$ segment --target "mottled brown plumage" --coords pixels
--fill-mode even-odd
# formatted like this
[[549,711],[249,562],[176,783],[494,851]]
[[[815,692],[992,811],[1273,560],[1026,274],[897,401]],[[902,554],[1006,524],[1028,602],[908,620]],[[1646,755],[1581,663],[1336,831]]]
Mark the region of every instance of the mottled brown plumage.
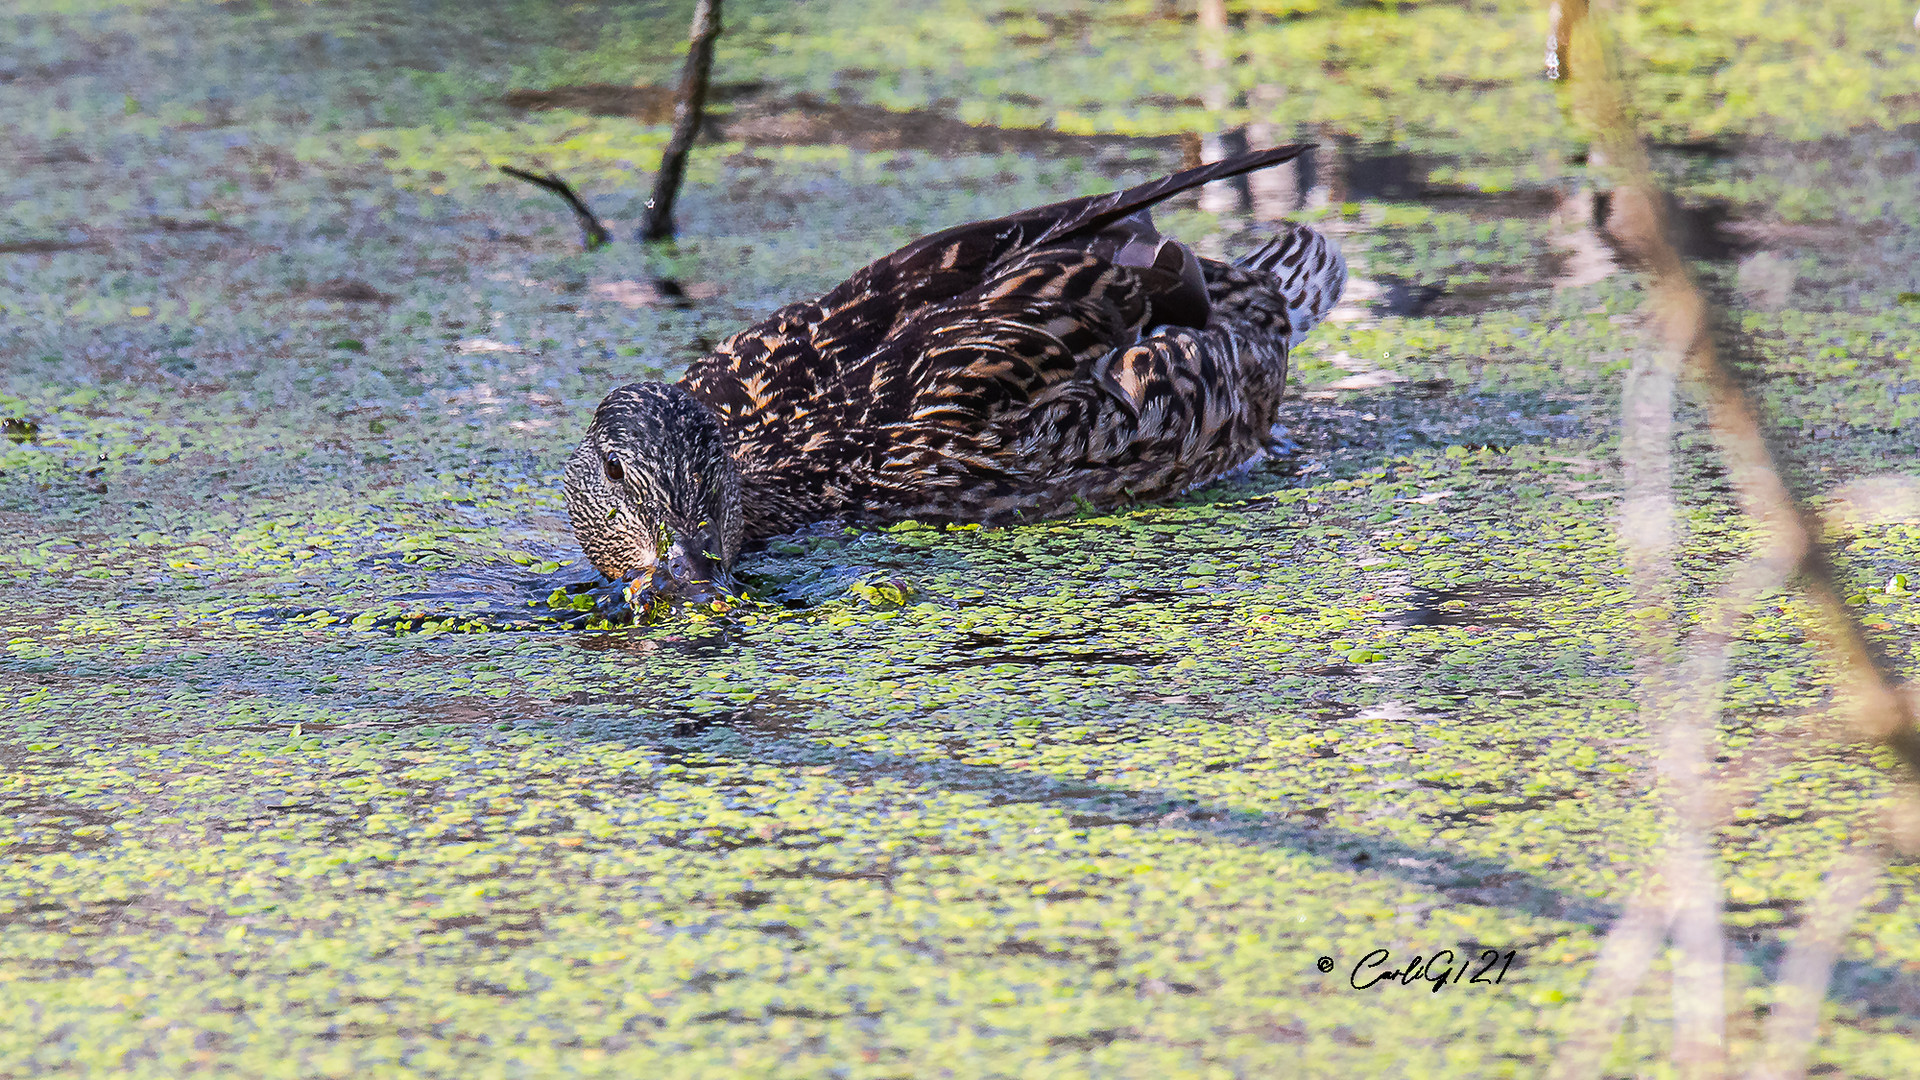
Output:
[[[1241,464],[1262,447],[1284,388],[1288,349],[1333,307],[1346,273],[1338,250],[1312,229],[1285,224],[1267,245],[1233,265],[1207,260],[1155,231],[1147,210],[1173,193],[1292,158],[1300,147],[1280,147],[1185,172],[1109,195],[1077,199],[935,233],[873,263],[818,299],[790,305],[696,361],[676,387],[636,383],[608,395],[568,469],[568,503],[576,531],[594,564],[612,577],[635,577],[694,531],[722,575],[743,540],[765,538],[820,519],[1008,522],[1057,515],[1087,501],[1099,507],[1172,495]],[[707,484],[680,485],[689,473]]]

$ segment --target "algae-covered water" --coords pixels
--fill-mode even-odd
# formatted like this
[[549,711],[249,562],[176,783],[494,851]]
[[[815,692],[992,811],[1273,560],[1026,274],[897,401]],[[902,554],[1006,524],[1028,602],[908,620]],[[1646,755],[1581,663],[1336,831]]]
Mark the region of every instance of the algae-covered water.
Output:
[[[675,247],[586,253],[558,203],[491,170],[499,162],[560,169],[629,237],[667,130],[652,85],[672,83],[690,5],[430,0],[15,0],[0,17],[0,576],[0,816],[0,1076],[1538,1076],[1568,1030],[1602,937],[1664,834],[1653,725],[1635,706],[1640,622],[1617,540],[1619,386],[1652,341],[1557,86],[1540,78],[1545,18],[1527,4],[1245,2],[1223,44],[1180,2],[730,2],[716,72],[723,111],[693,157]],[[1256,243],[1262,217],[1288,211],[1338,235],[1357,270],[1350,303],[1300,349],[1282,423],[1300,450],[1176,502],[1009,529],[810,530],[746,560],[747,604],[602,628],[560,506],[559,467],[606,388],[677,371],[725,333],[925,231],[1175,169],[1201,134],[1244,123],[1251,139],[1316,138],[1309,167],[1161,214],[1162,226],[1218,254]],[[1830,510],[1850,603],[1905,673],[1920,664],[1920,183],[1920,62],[1908,7],[1871,0],[1803,5],[1631,4],[1615,22],[1630,84],[1713,291],[1733,305],[1746,371],[1807,488]],[[1727,1034],[1737,1056],[1758,1045],[1780,957],[1840,853],[1885,837],[1900,774],[1849,735],[1809,608],[1786,590],[1765,596],[1741,626],[1716,748],[1727,786],[1713,834],[1728,921]],[[1813,1061],[1830,1076],[1920,1073],[1920,872],[1898,853],[1843,944]],[[1752,542],[1696,413],[1683,408],[1676,434],[1685,584],[1670,608],[1690,618]],[[1637,995],[1606,1075],[1666,1076],[1673,1004],[1665,959]],[[1459,979],[1350,985],[1373,949],[1393,968],[1448,948]]]

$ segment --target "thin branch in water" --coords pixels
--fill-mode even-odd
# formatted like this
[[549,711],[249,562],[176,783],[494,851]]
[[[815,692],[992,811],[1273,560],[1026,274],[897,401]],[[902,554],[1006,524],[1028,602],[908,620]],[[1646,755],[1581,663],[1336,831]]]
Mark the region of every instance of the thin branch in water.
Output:
[[[1722,889],[1713,865],[1710,836],[1697,815],[1680,825],[1678,840],[1670,854],[1674,896],[1671,933],[1675,948],[1671,993],[1674,1017],[1673,1059],[1684,1075],[1715,1077],[1724,1075],[1726,1060],[1726,1006],[1725,972],[1727,947],[1723,925]],[[1705,781],[1696,778],[1687,794],[1698,800]]]
[[[1784,481],[1751,399],[1718,349],[1714,311],[1684,265],[1672,236],[1665,201],[1643,145],[1630,123],[1614,65],[1583,0],[1556,2],[1556,46],[1564,33],[1570,44],[1556,52],[1573,70],[1575,99],[1600,138],[1594,161],[1607,160],[1625,179],[1617,195],[1644,207],[1645,232],[1632,238],[1651,274],[1650,300],[1665,347],[1626,393],[1623,439],[1630,493],[1621,534],[1641,603],[1660,608],[1672,569],[1671,423],[1674,373],[1685,371],[1704,392],[1710,427],[1731,472],[1744,514],[1765,532],[1759,564],[1723,591],[1722,604],[1695,640],[1695,659],[1684,676],[1672,661],[1675,628],[1663,618],[1645,634],[1649,666],[1642,693],[1669,718],[1665,765],[1677,824],[1666,862],[1675,946],[1673,1062],[1682,1075],[1720,1076],[1725,1068],[1724,940],[1709,847],[1706,761],[1733,623],[1765,578],[1792,570],[1826,617],[1827,632],[1861,707],[1853,721],[1862,734],[1890,746],[1920,775],[1920,731],[1914,727],[1913,706],[1847,607],[1822,540],[1825,524]],[[1555,1074],[1571,1077],[1598,1067],[1659,944],[1646,902],[1637,902],[1611,931],[1584,998],[1584,1030],[1561,1046]],[[1819,982],[1812,1005],[1792,998],[1780,1022],[1778,1042],[1803,1054],[1832,963],[1811,936],[1805,960],[1791,976],[1804,986]],[[1859,908],[1844,880],[1831,907],[1845,917],[1831,932],[1837,941]]]
[[[1682,954],[1716,952],[1711,935],[1717,928],[1702,918],[1698,899],[1702,881],[1717,896],[1710,869],[1696,857],[1691,867],[1676,849],[1648,861],[1653,871],[1607,934],[1579,1005],[1582,1022],[1561,1045],[1551,1075],[1562,1080],[1593,1076],[1616,1039],[1633,996],[1654,961],[1671,928],[1676,939],[1691,934],[1696,940],[1682,945]],[[1684,753],[1669,756],[1668,769],[1678,768],[1680,756],[1693,761],[1689,774],[1706,769],[1696,738],[1712,724],[1737,628],[1748,609],[1762,596],[1784,585],[1793,561],[1776,550],[1750,559],[1720,590],[1701,617],[1683,673],[1671,681],[1663,664],[1649,680],[1651,707],[1673,716],[1698,716],[1696,723],[1670,725],[1669,737]],[[1732,817],[1732,806],[1712,807],[1704,780],[1694,783],[1690,801],[1677,796],[1678,811],[1694,817],[1692,832],[1700,838]],[[1758,761],[1715,770],[1720,780],[1736,783],[1741,773],[1761,766]],[[1669,470],[1653,462],[1642,471],[1662,483]],[[1713,985],[1717,978],[1711,963],[1697,973],[1700,984]],[[1672,506],[1648,495],[1663,513]],[[1687,789],[1684,779],[1675,779],[1676,794]],[[1719,993],[1708,991],[1703,1001],[1720,1001]],[[1684,919],[1691,901],[1695,921]],[[1703,908],[1717,913],[1717,902]],[[1676,978],[1676,995],[1683,980]]]
[[[1708,780],[1716,732],[1726,641],[1695,640],[1691,662],[1683,661],[1681,634],[1670,600],[1682,591],[1674,554],[1680,541],[1674,491],[1674,412],[1684,356],[1676,349],[1664,347],[1638,352],[1623,389],[1621,449],[1626,490],[1618,529],[1628,571],[1643,612],[1663,612],[1658,617],[1639,620],[1642,661],[1638,698],[1649,725],[1665,721],[1664,747],[1657,759],[1673,821],[1656,874],[1664,873],[1669,902],[1666,930],[1674,945],[1671,992],[1674,1022],[1672,1056],[1683,1075],[1718,1075],[1724,1068],[1726,945],[1722,928],[1721,888],[1714,870],[1706,818],[1710,816]],[[1635,941],[1615,970],[1617,1001],[1598,1006],[1602,1032],[1617,1031],[1623,1005],[1644,978],[1661,941]],[[1740,605],[1713,620],[1731,626],[1752,598],[1735,589],[1722,602]]]
[[1766,1028],[1765,1046],[1751,1075],[1754,1080],[1799,1080],[1805,1076],[1806,1063],[1818,1031],[1819,1014],[1843,940],[1881,877],[1885,860],[1881,851],[1855,852],[1844,855],[1826,877],[1826,892],[1812,904],[1783,961],[1776,986],[1776,1000]]
[[559,195],[573,211],[582,231],[583,245],[587,251],[593,251],[611,242],[612,238],[609,232],[572,188],[556,174],[550,172],[544,176],[525,171],[511,166],[501,165],[498,169],[506,174]]
[[1920,779],[1920,734],[1912,701],[1847,604],[1824,542],[1825,522],[1784,480],[1751,398],[1718,349],[1712,308],[1687,270],[1672,239],[1660,189],[1643,146],[1627,119],[1624,97],[1584,0],[1562,0],[1562,14],[1574,42],[1575,86],[1614,166],[1626,177],[1625,191],[1645,205],[1652,226],[1640,241],[1653,281],[1652,294],[1668,346],[1686,361],[1688,372],[1704,391],[1711,430],[1729,468],[1745,514],[1770,532],[1772,550],[1792,552],[1801,586],[1822,612],[1825,634],[1858,701],[1853,725],[1865,738],[1889,746],[1906,764],[1910,778]]
[[1846,605],[1845,594],[1823,538],[1828,528],[1822,516],[1787,488],[1751,402],[1733,371],[1722,362],[1710,341],[1701,351],[1699,379],[1707,389],[1712,429],[1731,465],[1736,487],[1749,515],[1773,527],[1783,545],[1799,551],[1797,574],[1801,587],[1823,615],[1822,626],[1828,645],[1839,654],[1841,668],[1855,697],[1854,727],[1863,737],[1888,746],[1905,764],[1910,778],[1920,779],[1920,736],[1913,698],[1893,674],[1891,664],[1867,636],[1857,617]]
[[721,0],[697,0],[690,37],[689,51],[676,98],[674,130],[663,155],[640,235],[643,241],[654,242],[671,238],[675,231],[672,214],[675,200],[683,179],[687,160],[703,119],[716,38],[721,33]]
[[1548,1076],[1554,1080],[1581,1080],[1600,1075],[1602,1063],[1615,1042],[1635,992],[1665,940],[1673,909],[1665,881],[1657,878],[1644,885],[1607,932],[1575,1015],[1581,1023],[1561,1043]]
[[1570,24],[1564,14],[1559,0],[1552,0],[1548,6],[1548,25],[1547,42],[1543,61],[1544,75],[1551,80],[1563,80],[1572,76],[1567,59],[1570,48]]

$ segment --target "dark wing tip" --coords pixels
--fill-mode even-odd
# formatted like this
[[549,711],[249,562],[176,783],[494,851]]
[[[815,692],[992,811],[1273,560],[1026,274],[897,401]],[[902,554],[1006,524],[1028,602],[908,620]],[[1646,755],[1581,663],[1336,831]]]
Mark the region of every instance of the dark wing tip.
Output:
[[1295,143],[1251,152],[1183,171],[1102,197],[1093,198],[1049,227],[1034,243],[1047,243],[1088,231],[1097,231],[1111,223],[1181,192],[1218,180],[1228,178],[1291,160],[1314,145],[1306,143]]

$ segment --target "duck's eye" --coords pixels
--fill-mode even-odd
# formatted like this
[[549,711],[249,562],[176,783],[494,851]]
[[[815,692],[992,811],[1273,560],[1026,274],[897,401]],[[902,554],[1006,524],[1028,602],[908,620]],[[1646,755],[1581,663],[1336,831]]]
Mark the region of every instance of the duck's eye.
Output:
[[616,457],[609,454],[605,459],[604,464],[605,475],[610,480],[618,482],[624,478],[624,468]]

